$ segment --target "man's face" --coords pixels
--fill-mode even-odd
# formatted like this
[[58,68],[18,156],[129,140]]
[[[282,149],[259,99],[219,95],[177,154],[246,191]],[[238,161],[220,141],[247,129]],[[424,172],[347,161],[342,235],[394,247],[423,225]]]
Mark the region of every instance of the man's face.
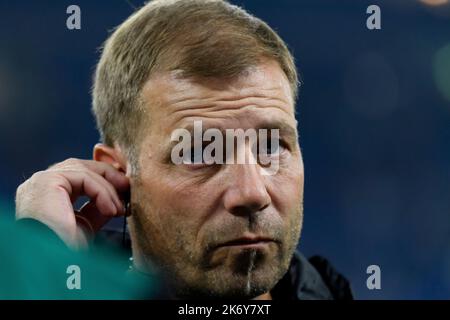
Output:
[[[231,80],[204,80],[182,79],[174,73],[155,76],[149,80],[143,90],[143,96],[148,106],[149,123],[145,129],[139,156],[139,171],[131,181],[133,216],[130,222],[134,256],[138,267],[155,263],[166,271],[180,296],[199,295],[251,298],[270,291],[286,271],[300,235],[303,213],[303,193],[304,173],[302,159],[297,137],[296,122],[289,83],[277,63],[267,61],[242,76]],[[204,132],[207,128],[230,129],[241,129],[280,128],[279,170],[273,175],[262,175],[263,169],[259,164],[224,164],[220,165],[174,164],[171,160],[172,146],[171,133],[176,129],[192,126],[194,122],[201,120]],[[251,153],[251,148],[246,146],[244,152]]]

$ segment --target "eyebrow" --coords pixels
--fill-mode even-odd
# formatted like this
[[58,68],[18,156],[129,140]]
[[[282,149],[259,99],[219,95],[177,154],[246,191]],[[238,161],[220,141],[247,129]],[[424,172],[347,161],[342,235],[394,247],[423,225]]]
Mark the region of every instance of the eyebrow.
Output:
[[255,129],[257,130],[262,129],[269,129],[267,130],[275,129],[279,129],[280,133],[280,137],[282,136],[286,137],[287,140],[288,138],[288,142],[294,145],[298,142],[298,136],[296,128],[295,128],[285,121],[281,120],[272,120],[270,121],[262,122],[262,123],[258,125]]
[[[254,129],[256,130],[265,129],[269,130],[274,129],[278,129],[280,133],[280,137],[285,137],[288,143],[294,146],[298,141],[298,136],[296,128],[295,128],[285,121],[283,120],[269,120],[260,122],[257,126],[245,129],[241,128],[245,131],[248,129]],[[226,130],[232,128],[224,128],[220,126],[209,125],[205,125],[205,123],[202,123],[202,134],[209,129],[218,129],[222,134],[224,138],[226,135]],[[192,121],[184,126],[179,127],[179,129],[184,129],[188,131],[193,138],[194,134],[194,125]],[[169,147],[173,147],[178,142],[174,141],[169,142]]]

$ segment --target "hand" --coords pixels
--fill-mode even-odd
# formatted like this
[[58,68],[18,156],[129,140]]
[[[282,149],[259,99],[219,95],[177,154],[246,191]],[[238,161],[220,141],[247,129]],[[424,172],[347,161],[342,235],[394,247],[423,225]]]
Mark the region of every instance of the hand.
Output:
[[[129,181],[125,174],[106,163],[91,160],[69,159],[51,166],[48,170],[38,172],[18,187],[16,195],[16,219],[29,218],[35,219],[45,224],[50,228],[68,245],[73,248],[78,248],[87,246],[89,234],[86,229],[86,223],[81,222],[88,222],[93,232],[97,232],[107,222],[113,217],[124,215],[125,209],[119,194],[125,194],[129,189]],[[73,203],[82,195],[89,197],[91,201],[82,207],[80,211],[81,219],[76,219]]]

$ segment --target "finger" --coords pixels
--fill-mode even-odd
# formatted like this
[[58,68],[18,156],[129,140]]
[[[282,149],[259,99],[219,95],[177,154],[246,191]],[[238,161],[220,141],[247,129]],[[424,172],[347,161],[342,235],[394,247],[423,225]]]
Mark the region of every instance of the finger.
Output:
[[114,200],[105,186],[103,185],[86,172],[80,171],[62,170],[60,171],[54,171],[63,179],[60,179],[60,186],[65,189],[68,194],[73,198],[73,196],[86,195],[94,201],[98,209],[103,215],[112,216],[116,215],[118,211]]
[[75,170],[79,169],[80,170],[87,169],[96,173],[105,178],[109,182],[119,191],[126,191],[129,187],[129,180],[124,173],[118,170],[111,165],[106,163],[92,160],[73,159],[69,159],[65,161],[55,165],[48,169],[51,170],[69,169]]
[[[85,167],[79,167],[78,172],[85,174],[87,174],[90,178],[94,180],[104,188],[108,192],[116,207],[117,213],[121,215],[124,214],[124,207],[122,202],[119,197],[118,193],[111,183],[101,176],[95,172],[89,170]],[[71,194],[71,199],[73,203],[81,194],[85,194],[83,190],[76,190]],[[62,174],[66,172],[73,172],[75,171],[65,168],[57,170],[55,169],[51,172]]]
[[87,166],[91,170],[103,177],[115,187],[119,191],[126,191],[129,187],[129,178],[122,172],[118,170],[111,165],[106,163],[92,160],[83,160],[83,164]]
[[113,199],[117,209],[117,214],[121,214],[120,215],[124,214],[124,207],[122,202],[117,191],[109,181],[108,181],[103,177],[94,172],[90,171],[87,173],[100,184],[105,187],[108,191],[112,199]]

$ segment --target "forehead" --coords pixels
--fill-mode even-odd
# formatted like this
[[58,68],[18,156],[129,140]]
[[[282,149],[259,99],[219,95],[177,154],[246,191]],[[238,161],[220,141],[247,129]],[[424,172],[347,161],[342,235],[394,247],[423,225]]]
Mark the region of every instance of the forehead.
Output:
[[168,73],[154,75],[145,85],[142,92],[142,96],[153,123],[164,124],[164,129],[183,126],[194,120],[201,120],[217,122],[233,119],[241,120],[248,123],[259,116],[263,118],[272,117],[287,118],[295,121],[294,105],[290,85],[284,73],[276,61],[266,61],[259,65],[248,69],[237,77],[225,79],[219,78],[184,78],[180,76],[180,72],[175,71]]

